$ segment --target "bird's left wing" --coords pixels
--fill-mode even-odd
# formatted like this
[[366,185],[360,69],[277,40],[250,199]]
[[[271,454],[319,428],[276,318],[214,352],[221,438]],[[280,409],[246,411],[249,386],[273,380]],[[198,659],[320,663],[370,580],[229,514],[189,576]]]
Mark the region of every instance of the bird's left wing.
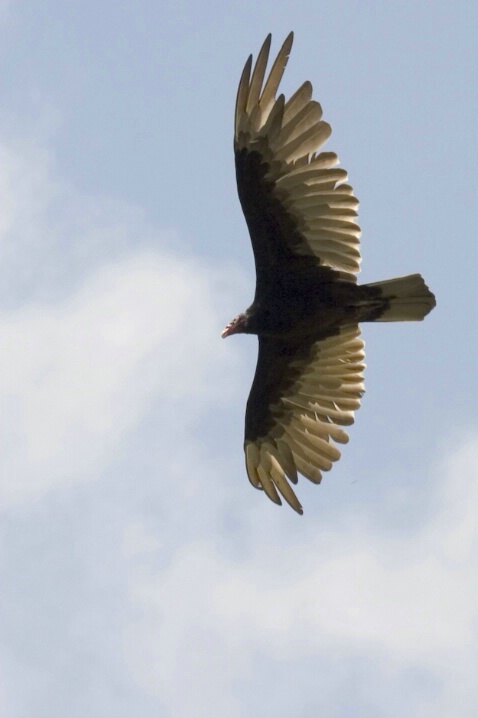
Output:
[[336,167],[339,159],[335,153],[319,151],[331,134],[331,126],[322,120],[321,104],[312,100],[312,85],[306,81],[286,102],[284,95],[276,96],[292,45],[293,33],[289,33],[264,83],[272,36],[267,36],[252,71],[252,56],[247,60],[239,85],[236,102],[234,142],[238,191],[253,245],[258,281],[267,280],[267,273],[292,269],[295,262],[304,262],[306,257],[318,267],[323,267],[324,279],[339,278],[355,283],[360,263],[359,239],[360,229],[355,221],[359,204],[350,186],[343,183],[347,178],[346,171]]
[[271,500],[280,505],[280,494],[298,513],[302,513],[302,508],[291,486],[297,482],[299,472],[314,483],[320,483],[323,471],[331,470],[334,461],[340,459],[340,453],[334,443],[346,443],[349,437],[342,427],[354,423],[354,413],[360,406],[360,399],[363,393],[364,347],[358,324],[337,327],[334,334],[310,341],[286,342],[259,337],[259,353],[255,376],[247,404],[244,448],[249,479],[256,488],[263,489]]

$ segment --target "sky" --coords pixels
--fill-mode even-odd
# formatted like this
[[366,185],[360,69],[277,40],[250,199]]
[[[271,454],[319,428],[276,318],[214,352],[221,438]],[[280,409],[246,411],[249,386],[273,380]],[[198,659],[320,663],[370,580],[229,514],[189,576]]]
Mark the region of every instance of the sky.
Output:
[[[0,714],[5,718],[121,718],[326,717],[335,718],[472,718],[478,714],[478,503],[477,320],[478,98],[476,86],[478,5],[462,1],[353,1],[150,0],[65,3],[58,0],[0,0],[0,554]],[[334,132],[325,149],[337,152],[360,201],[364,283],[420,271],[437,297],[437,307],[423,323],[365,326],[367,392],[342,457],[318,488],[302,479],[297,487],[305,516],[273,505],[247,481],[242,447],[244,411],[257,356],[255,337],[219,338],[224,325],[253,301],[254,271],[251,248],[236,193],[232,151],[232,121],[237,84],[247,55],[257,52],[269,31],[275,52],[291,29],[296,38],[282,88],[289,95],[308,78]]]

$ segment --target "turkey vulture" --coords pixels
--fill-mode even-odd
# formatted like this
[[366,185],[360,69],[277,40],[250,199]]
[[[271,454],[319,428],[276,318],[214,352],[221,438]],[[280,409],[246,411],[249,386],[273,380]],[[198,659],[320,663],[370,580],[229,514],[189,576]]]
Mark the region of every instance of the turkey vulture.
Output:
[[244,450],[249,481],[279,505],[282,496],[299,515],[303,510],[290,484],[297,484],[299,472],[314,483],[320,483],[322,476],[341,455],[334,443],[347,443],[348,436],[343,427],[352,424],[363,393],[364,347],[358,322],[422,320],[435,306],[435,298],[419,274],[359,286],[356,282],[360,261],[359,241],[360,229],[356,222],[358,202],[335,153],[319,151],[331,134],[331,126],[322,120],[322,106],[312,99],[311,82],[304,82],[289,100],[276,95],[290,53],[294,35],[289,33],[264,83],[272,35],[267,36],[252,71],[252,55],[247,61],[241,77],[236,100],[234,146],[238,193],[252,242],[256,272],[256,289],[253,304],[229,323],[221,336],[243,333],[258,335],[259,350],[256,370],[246,409]]

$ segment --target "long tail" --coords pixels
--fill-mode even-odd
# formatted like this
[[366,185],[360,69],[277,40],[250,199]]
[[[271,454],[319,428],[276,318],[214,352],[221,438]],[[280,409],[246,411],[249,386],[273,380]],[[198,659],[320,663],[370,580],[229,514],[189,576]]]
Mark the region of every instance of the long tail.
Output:
[[435,296],[428,288],[420,274],[413,274],[407,276],[365,285],[375,290],[380,290],[380,297],[386,300],[384,309],[379,316],[374,317],[374,321],[420,321],[436,306]]

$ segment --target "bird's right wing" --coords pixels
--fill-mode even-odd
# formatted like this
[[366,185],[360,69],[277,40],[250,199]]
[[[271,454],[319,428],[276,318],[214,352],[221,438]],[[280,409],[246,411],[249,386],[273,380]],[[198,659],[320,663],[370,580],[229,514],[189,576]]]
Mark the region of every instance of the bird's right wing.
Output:
[[314,483],[320,483],[323,471],[331,470],[334,461],[340,459],[340,453],[334,443],[346,443],[349,437],[342,427],[354,423],[354,413],[360,406],[360,399],[363,393],[364,345],[358,324],[336,328],[335,334],[315,341],[291,343],[259,337],[259,353],[255,376],[247,404],[244,448],[248,475],[253,486],[264,491],[273,502],[281,504],[280,494],[298,513],[302,513],[302,508],[291,486],[297,483],[299,472]]
[[358,203],[350,186],[344,183],[347,178],[346,171],[336,167],[339,158],[332,152],[319,152],[331,133],[331,126],[322,120],[321,105],[312,99],[312,85],[306,81],[287,102],[283,95],[276,96],[292,45],[293,34],[289,33],[265,81],[265,75],[272,36],[266,38],[252,70],[252,55],[246,63],[239,85],[236,103],[234,144],[238,193],[249,230],[254,252],[258,282],[267,282],[270,273],[300,269],[308,264],[318,268],[317,276],[325,282],[339,278],[355,283],[360,263],[359,239],[361,231],[356,222]]

